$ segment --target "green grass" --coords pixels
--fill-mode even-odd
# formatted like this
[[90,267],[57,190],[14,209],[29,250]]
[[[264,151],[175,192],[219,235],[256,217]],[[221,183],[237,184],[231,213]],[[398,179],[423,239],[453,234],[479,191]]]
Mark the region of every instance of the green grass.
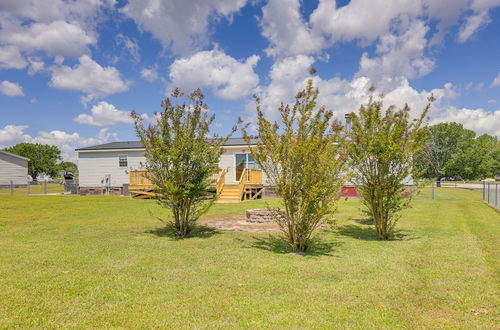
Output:
[[[341,201],[335,228],[324,230],[321,242],[306,256],[286,253],[282,245],[268,235],[204,230],[195,237],[179,240],[157,234],[160,223],[149,215],[149,210],[160,217],[164,212],[151,201],[114,197],[44,196],[18,197],[0,196],[0,328],[29,327],[62,328],[133,327],[260,328],[264,327],[299,328],[443,328],[499,328],[500,214],[480,201],[481,193],[459,189],[439,189],[433,201],[428,190],[416,198],[413,208],[406,211],[400,223],[396,240],[383,242],[374,240],[374,231],[361,216],[358,200]],[[207,217],[240,214],[247,208],[263,207],[263,201],[235,204],[216,204]]]

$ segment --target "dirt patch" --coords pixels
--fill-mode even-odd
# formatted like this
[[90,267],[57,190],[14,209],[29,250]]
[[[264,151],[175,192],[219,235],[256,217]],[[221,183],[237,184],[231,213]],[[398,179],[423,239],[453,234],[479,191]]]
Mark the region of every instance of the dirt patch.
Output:
[[279,231],[279,227],[274,223],[250,223],[246,221],[245,214],[240,216],[228,216],[205,219],[199,221],[200,224],[209,227],[221,230],[236,231],[248,232],[255,233],[266,233]]

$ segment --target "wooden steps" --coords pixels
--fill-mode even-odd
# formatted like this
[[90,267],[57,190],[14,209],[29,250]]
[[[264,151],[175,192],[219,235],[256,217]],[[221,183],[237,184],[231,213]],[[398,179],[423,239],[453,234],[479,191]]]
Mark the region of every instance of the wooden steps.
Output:
[[240,190],[239,186],[235,185],[225,184],[223,187],[219,197],[219,201],[226,202],[237,202],[241,201]]

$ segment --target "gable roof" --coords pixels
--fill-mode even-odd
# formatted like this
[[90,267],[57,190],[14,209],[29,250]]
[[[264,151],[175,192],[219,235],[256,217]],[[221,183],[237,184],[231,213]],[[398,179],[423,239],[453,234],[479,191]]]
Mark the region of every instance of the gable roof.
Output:
[[[92,146],[76,149],[76,151],[84,151],[117,150],[121,150],[128,149],[132,150],[136,149],[140,150],[144,149],[143,144],[139,141],[117,141],[119,142],[114,142]],[[247,144],[244,138],[229,138],[223,146],[246,146]],[[257,142],[258,138],[250,138],[254,143],[251,144],[254,144]]]
[[9,156],[16,158],[17,158],[28,161],[31,159],[12,153],[8,152],[4,150],[0,150],[0,153]]

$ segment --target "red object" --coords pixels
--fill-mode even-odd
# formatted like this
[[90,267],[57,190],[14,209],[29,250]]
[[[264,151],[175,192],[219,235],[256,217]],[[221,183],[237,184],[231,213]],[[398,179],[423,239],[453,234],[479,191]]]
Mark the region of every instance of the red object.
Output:
[[343,198],[344,197],[358,197],[357,190],[355,186],[343,186],[341,189]]

